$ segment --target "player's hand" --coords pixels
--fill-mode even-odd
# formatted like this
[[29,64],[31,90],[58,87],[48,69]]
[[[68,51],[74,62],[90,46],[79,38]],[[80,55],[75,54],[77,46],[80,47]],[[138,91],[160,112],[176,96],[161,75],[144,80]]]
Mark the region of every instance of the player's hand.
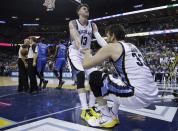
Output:
[[80,51],[84,54],[90,54],[90,49],[86,48],[84,49],[83,49]]
[[84,51],[87,49],[85,48],[80,47],[79,49],[80,53],[83,53],[84,55]]
[[36,62],[33,62],[33,67],[37,66],[36,65]]

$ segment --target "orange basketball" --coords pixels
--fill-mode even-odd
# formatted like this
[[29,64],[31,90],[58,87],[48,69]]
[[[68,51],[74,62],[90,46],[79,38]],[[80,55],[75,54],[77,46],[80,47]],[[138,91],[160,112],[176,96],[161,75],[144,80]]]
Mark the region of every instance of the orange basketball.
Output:
[[22,48],[21,51],[20,51],[22,56],[27,56],[28,54],[28,48]]

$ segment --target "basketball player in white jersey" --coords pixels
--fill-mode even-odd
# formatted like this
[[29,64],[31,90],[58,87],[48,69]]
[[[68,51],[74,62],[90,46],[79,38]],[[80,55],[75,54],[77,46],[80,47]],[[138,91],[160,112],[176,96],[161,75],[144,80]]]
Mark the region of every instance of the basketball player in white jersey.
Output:
[[[101,116],[98,120],[98,127],[113,127],[116,125],[116,121],[118,121],[117,116],[119,105],[122,105],[127,107],[136,109],[137,108],[141,108],[149,106],[157,97],[158,91],[150,70],[144,61],[143,57],[141,53],[137,48],[137,47],[130,43],[124,41],[125,37],[125,33],[124,29],[121,25],[117,24],[116,25],[112,25],[107,28],[106,32],[108,45],[100,49],[94,56],[90,55],[90,51],[85,51],[84,60],[83,65],[85,69],[90,68],[102,63],[105,60],[109,58],[111,59],[111,63],[113,64],[116,70],[114,74],[107,74],[104,79],[101,72],[94,75],[91,79],[98,80],[96,81],[91,81],[90,85],[93,92],[96,98],[96,100],[99,106],[98,108],[101,112]],[[108,96],[110,100],[114,100],[114,105],[110,112],[107,106],[107,101],[102,97]]]
[[89,105],[87,102],[85,86],[84,87],[85,79],[85,73],[88,77],[90,82],[90,78],[95,70],[97,69],[93,68],[85,70],[84,69],[82,64],[84,56],[83,55],[83,50],[87,48],[89,48],[90,49],[92,37],[92,35],[94,35],[100,45],[103,46],[107,45],[106,41],[104,40],[98,32],[98,30],[96,24],[92,23],[93,22],[88,21],[89,13],[89,9],[88,5],[84,4],[83,4],[78,7],[77,12],[79,19],[73,20],[69,22],[69,28],[71,40],[71,44],[69,47],[69,58],[71,65],[73,71],[74,69],[76,75],[77,81],[77,86],[79,97],[81,104],[82,111],[81,116],[89,125],[94,126],[95,126],[95,116],[97,117],[98,114],[94,111],[95,99],[93,92],[90,91],[89,101]]

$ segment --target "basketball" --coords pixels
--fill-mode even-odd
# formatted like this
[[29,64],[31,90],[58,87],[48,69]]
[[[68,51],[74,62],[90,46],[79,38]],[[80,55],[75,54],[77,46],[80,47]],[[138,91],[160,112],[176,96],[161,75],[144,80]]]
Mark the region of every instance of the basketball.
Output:
[[22,56],[27,56],[28,54],[28,48],[22,48],[21,51],[20,51]]

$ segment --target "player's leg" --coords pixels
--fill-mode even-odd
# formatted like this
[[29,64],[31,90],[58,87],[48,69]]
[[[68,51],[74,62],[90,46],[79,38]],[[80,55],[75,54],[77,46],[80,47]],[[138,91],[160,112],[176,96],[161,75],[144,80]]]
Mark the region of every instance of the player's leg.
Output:
[[93,75],[94,75],[98,74],[96,73],[97,71],[96,70],[98,69],[94,68],[90,68],[92,69],[85,70],[86,73],[88,77],[89,81],[90,88],[89,95],[89,107],[91,111],[92,115],[93,115],[97,118],[101,117],[100,116],[100,114],[95,106],[96,102],[96,97],[95,97],[93,92],[91,88],[95,88],[90,86],[95,86],[91,84],[90,85],[91,81],[95,80],[93,79]]
[[42,79],[43,85],[43,89],[45,89],[47,85],[48,81],[49,80],[45,80],[44,75],[44,73],[47,61],[45,58],[42,62],[42,69],[40,73]]
[[61,65],[62,65],[59,71],[60,76],[59,81],[60,81],[59,85],[60,83],[60,89],[62,86],[65,82],[64,80],[63,82],[63,71],[65,67],[66,63],[66,59],[65,61],[64,57],[61,61]]
[[60,85],[61,81],[59,80],[61,80],[59,72],[62,66],[62,59],[61,58],[57,58],[54,66],[53,72],[59,81],[59,83],[57,87],[55,88],[60,89]]
[[[122,82],[121,78],[119,77],[114,77],[111,75],[108,76],[104,79],[102,88],[96,88],[99,87],[99,83],[98,83],[100,78],[97,77],[101,77],[100,76],[96,74],[91,77],[98,80],[96,84],[95,81],[91,81],[91,83],[89,83],[94,85],[92,86],[91,86],[95,96],[96,96],[96,100],[99,106],[100,107],[98,107],[104,117],[102,119],[108,120],[109,121],[105,123],[100,126],[105,127],[113,126],[115,124],[113,123],[118,124],[119,121],[114,116],[119,113],[118,112],[119,105],[122,105],[133,109],[137,109],[149,106],[151,102],[154,98],[152,99],[147,97],[146,94],[144,97],[144,93],[140,93],[133,89],[135,88]],[[101,96],[102,93],[102,96],[108,96],[110,100],[114,101],[114,105],[112,109],[111,110],[110,114],[113,120],[114,121],[110,121],[106,114],[108,114],[107,111],[108,111],[107,106],[102,106],[106,103]],[[94,87],[95,84],[95,89]]]
[[[89,99],[89,107],[91,108],[95,106],[96,100],[96,99],[92,91],[93,90],[90,90]],[[96,74],[94,73],[97,69],[96,68],[93,68],[85,70],[86,73],[88,77],[89,81],[89,84],[93,76],[93,74]],[[91,86],[91,85],[90,84],[90,86]]]
[[69,59],[67,59],[68,64],[67,62],[68,66],[68,68],[72,76],[72,81],[75,82],[71,85],[76,86],[77,82],[76,81],[76,74],[75,70],[72,70],[71,63],[70,64]]
[[88,106],[87,101],[87,93],[85,89],[85,74],[82,63],[82,59],[78,51],[74,49],[70,49],[70,46],[69,48],[69,58],[70,64],[72,68],[76,73],[77,85],[77,89],[81,105],[82,112],[81,114],[81,118],[85,120],[90,126],[97,126],[99,125],[96,119],[92,114]]
[[40,90],[42,85],[43,80],[42,71],[42,65],[43,67],[42,63],[42,59],[40,58],[38,58],[37,61],[37,67],[36,65],[37,72],[37,76],[38,76],[40,80],[39,86]]
[[96,98],[96,101],[98,105],[97,109],[101,112],[101,117],[99,119],[100,123],[100,126],[98,127],[102,127],[109,128],[114,127],[119,122],[117,118],[117,122],[114,116],[110,111],[107,105],[107,101],[108,100],[104,99],[102,92],[103,82],[103,73],[99,71],[95,71],[90,74],[90,78],[89,83],[92,90]]
[[82,59],[80,55],[81,55],[77,50],[69,47],[69,61],[72,68],[72,70],[76,72],[77,85],[77,89],[78,91],[79,97],[81,104],[81,108],[84,109],[88,109],[87,99],[86,96],[86,92],[84,83],[85,81],[85,74],[84,69],[82,63]]

